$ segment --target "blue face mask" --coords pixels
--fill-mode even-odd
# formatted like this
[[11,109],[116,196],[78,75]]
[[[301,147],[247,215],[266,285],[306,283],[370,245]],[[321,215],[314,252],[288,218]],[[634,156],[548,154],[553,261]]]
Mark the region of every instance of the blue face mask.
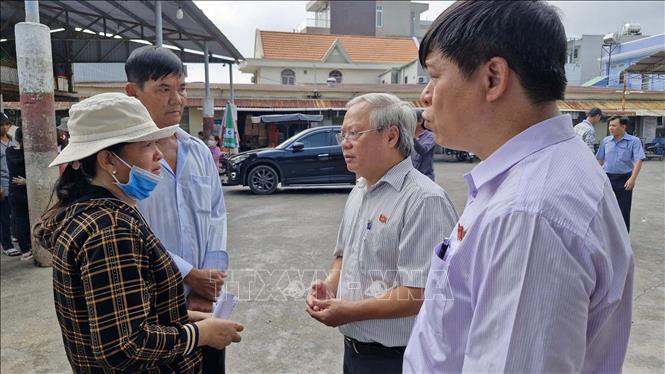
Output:
[[129,168],[130,168],[129,179],[127,183],[122,183],[112,174],[117,186],[129,197],[138,200],[142,200],[148,197],[155,188],[161,179],[161,175],[156,175],[146,170],[136,166],[131,166],[114,153],[115,156]]

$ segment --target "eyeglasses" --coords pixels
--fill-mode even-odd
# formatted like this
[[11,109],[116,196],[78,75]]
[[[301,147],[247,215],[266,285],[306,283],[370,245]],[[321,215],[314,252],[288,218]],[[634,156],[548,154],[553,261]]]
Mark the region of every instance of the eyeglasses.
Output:
[[373,128],[375,129],[371,129],[362,131],[357,131],[353,130],[348,132],[341,132],[336,134],[336,139],[340,145],[344,140],[354,141],[357,141],[360,136],[365,133],[367,133],[373,131],[377,131],[381,129],[379,129]]

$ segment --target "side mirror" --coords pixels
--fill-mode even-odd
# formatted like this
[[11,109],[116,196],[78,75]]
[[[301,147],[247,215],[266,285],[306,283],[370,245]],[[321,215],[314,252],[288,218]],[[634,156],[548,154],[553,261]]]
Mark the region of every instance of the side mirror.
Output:
[[303,150],[304,148],[304,144],[301,142],[294,142],[291,147],[294,153],[295,152],[299,152]]

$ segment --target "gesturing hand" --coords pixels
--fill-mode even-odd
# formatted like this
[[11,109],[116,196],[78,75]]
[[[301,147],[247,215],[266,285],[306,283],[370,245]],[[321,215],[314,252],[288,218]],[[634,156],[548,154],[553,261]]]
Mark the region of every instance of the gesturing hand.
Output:
[[241,341],[240,333],[244,328],[242,325],[232,321],[212,318],[208,318],[195,323],[199,329],[199,346],[206,345],[217,349],[221,349],[229,345],[233,342],[237,343]]
[[309,309],[311,309],[314,311],[320,311],[319,307],[314,305],[314,300],[318,299],[323,300],[331,299],[335,297],[334,293],[330,289],[325,281],[317,280],[312,283],[307,297],[306,299],[306,303]]
[[222,271],[211,269],[205,269],[201,270],[193,268],[184,279],[184,282],[196,293],[209,301],[214,302],[219,294],[224,283],[224,278],[226,275]]
[[331,327],[335,327],[355,321],[353,319],[351,307],[351,303],[345,300],[337,299],[330,299],[324,300],[314,299],[312,302],[312,306],[307,308],[306,310],[309,315],[320,322]]
[[212,302],[205,298],[197,294],[196,292],[192,291],[187,298],[187,306],[188,310],[201,312],[208,313],[212,312]]

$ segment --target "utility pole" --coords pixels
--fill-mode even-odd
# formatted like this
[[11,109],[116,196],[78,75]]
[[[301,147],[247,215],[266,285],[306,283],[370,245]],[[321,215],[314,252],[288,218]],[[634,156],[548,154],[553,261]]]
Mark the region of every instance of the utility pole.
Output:
[[[58,177],[58,168],[48,168],[49,163],[57,156],[55,117],[54,84],[50,31],[48,27],[39,23],[39,5],[37,0],[25,0],[26,21],[15,25],[15,35],[23,137],[23,146],[25,159],[28,201],[31,228],[37,222],[48,205],[52,189]],[[50,266],[52,261],[50,252],[40,246],[33,240],[32,249],[35,263],[39,266]]]

